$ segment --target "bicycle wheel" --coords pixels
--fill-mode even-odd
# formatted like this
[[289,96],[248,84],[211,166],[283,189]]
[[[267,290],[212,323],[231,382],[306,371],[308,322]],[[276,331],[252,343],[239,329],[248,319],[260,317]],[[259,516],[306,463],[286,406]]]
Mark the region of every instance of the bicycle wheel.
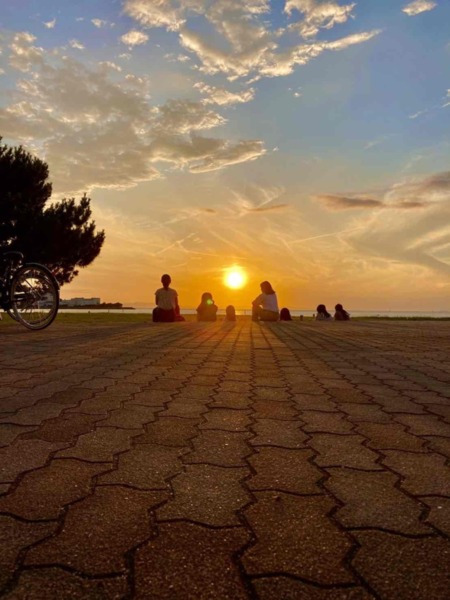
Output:
[[59,304],[59,286],[51,272],[45,266],[33,263],[23,265],[14,275],[11,283],[10,298],[11,306],[17,320],[26,327],[33,330],[38,330],[43,329],[51,324],[57,315]]

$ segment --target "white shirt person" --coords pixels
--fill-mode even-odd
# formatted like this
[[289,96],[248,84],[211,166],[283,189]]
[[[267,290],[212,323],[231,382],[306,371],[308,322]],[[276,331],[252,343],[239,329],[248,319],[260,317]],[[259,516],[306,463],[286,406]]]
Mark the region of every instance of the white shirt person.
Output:
[[279,311],[276,293],[268,281],[265,281],[260,284],[261,293],[252,303],[252,320],[256,321],[260,320],[265,321],[277,321],[279,318]]

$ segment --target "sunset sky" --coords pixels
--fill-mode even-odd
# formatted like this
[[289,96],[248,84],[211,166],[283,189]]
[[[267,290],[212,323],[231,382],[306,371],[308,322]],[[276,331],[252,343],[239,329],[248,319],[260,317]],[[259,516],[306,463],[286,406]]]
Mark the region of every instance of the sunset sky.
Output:
[[[54,199],[89,194],[97,227],[106,231],[106,241],[99,258],[62,291],[62,298],[100,296],[103,301],[151,306],[162,273],[169,272],[184,308],[197,306],[202,292],[210,290],[219,306],[246,307],[259,292],[259,283],[267,278],[276,290],[282,307],[311,309],[321,302],[331,306],[340,301],[349,309],[450,310],[450,0],[361,0],[354,2],[322,0],[0,0],[0,134],[6,144],[21,144],[48,162]],[[223,284],[224,275],[235,265],[248,275],[244,288],[232,291]]]

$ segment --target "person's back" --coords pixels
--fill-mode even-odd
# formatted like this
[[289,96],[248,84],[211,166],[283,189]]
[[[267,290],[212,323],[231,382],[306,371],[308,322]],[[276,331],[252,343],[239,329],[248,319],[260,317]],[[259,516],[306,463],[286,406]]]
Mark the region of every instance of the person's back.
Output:
[[229,321],[236,321],[236,314],[235,307],[232,305],[228,305],[226,308],[226,320]]
[[170,288],[171,279],[169,275],[165,274],[161,277],[161,282],[164,286],[155,291],[155,302],[157,306],[153,311],[153,322],[171,322],[175,321],[176,313],[178,306],[178,293],[172,288]]
[[216,321],[216,315],[218,308],[215,304],[211,293],[207,292],[202,294],[201,302],[197,308],[197,321]]
[[325,304],[321,304],[317,306],[317,314],[315,318],[315,320],[320,321],[327,321],[332,320],[332,316],[331,315],[327,310]]
[[290,312],[288,308],[285,307],[281,309],[280,314],[280,321],[291,321],[292,319]]
[[340,321],[346,321],[350,320],[350,314],[343,308],[342,304],[337,304],[335,307],[335,312],[334,319]]

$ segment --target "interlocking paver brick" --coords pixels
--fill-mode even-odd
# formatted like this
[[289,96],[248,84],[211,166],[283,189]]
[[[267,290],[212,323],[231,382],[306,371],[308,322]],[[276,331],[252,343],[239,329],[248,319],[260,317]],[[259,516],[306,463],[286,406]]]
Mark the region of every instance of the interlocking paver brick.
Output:
[[107,419],[100,421],[99,424],[103,427],[115,427],[125,429],[137,429],[148,423],[154,421],[158,412],[164,409],[161,407],[148,407],[136,405],[132,405],[128,407],[111,411]]
[[202,423],[199,428],[202,429],[216,429],[230,431],[247,431],[248,427],[251,423],[250,416],[250,411],[238,410],[230,410],[215,408],[210,410],[203,415],[206,422]]
[[183,399],[179,400],[177,396],[177,400],[173,400],[168,404],[168,408],[166,408],[158,415],[162,417],[175,417],[198,418],[208,411],[207,404],[208,400],[201,401],[197,399]]
[[374,600],[375,596],[360,587],[345,587],[344,589],[335,587],[328,589],[319,588],[287,577],[277,576],[259,578],[254,580],[253,585],[257,592],[258,600]]
[[310,450],[291,449],[268,447],[261,447],[256,455],[249,457],[248,461],[256,472],[246,483],[251,490],[268,490],[268,489],[301,494],[317,494],[322,492],[317,484],[325,474],[310,462],[313,454]]
[[89,579],[84,578],[56,567],[25,570],[20,576],[17,584],[11,592],[3,596],[4,600],[43,600],[47,600],[92,599],[97,600],[123,600],[128,594],[128,583],[125,576]]
[[[276,389],[268,387],[260,387],[259,385],[255,385],[252,389],[252,394],[255,399],[260,400],[269,400],[276,401],[274,400],[283,401],[291,401],[291,396],[286,389]],[[255,380],[258,384],[260,380],[256,378]]]
[[198,419],[194,419],[171,417],[163,417],[154,422],[149,424],[145,427],[146,433],[140,436],[134,438],[133,442],[136,444],[146,443],[177,447],[184,447],[188,445],[189,440],[198,434],[197,426],[200,421]]
[[302,428],[307,433],[317,432],[340,433],[344,434],[352,431],[354,424],[345,419],[344,414],[336,413],[313,411],[300,411],[299,417],[306,423]]
[[395,420],[398,421],[407,427],[409,432],[415,435],[432,435],[450,437],[450,423],[447,423],[434,415],[396,415]]
[[43,539],[53,533],[57,526],[57,523],[27,523],[15,519],[9,516],[0,515],[0,537],[1,541],[0,548],[0,591],[14,573],[16,561],[20,552],[32,544]]
[[252,405],[253,413],[253,417],[257,419],[271,419],[290,420],[294,418],[298,415],[298,410],[293,407],[292,403],[283,401],[284,402],[268,400],[255,400]]
[[353,388],[352,389],[340,390],[334,388],[332,394],[332,400],[339,402],[340,401],[344,402],[349,403],[367,404],[371,402],[370,396],[365,394],[360,390]]
[[256,436],[248,441],[252,446],[261,446],[265,445],[272,446],[276,446],[288,448],[305,448],[305,443],[309,436],[300,429],[301,422],[297,419],[294,421],[283,421],[271,419],[258,419],[251,427]]
[[251,433],[220,431],[210,431],[206,430],[199,432],[198,436],[191,440],[194,450],[184,457],[184,463],[207,463],[225,467],[240,466],[246,466],[245,458],[253,452],[247,441],[252,437]]
[[125,401],[125,405],[134,404],[146,406],[163,406],[172,399],[173,396],[167,391],[155,390],[145,390],[135,394],[130,398]]
[[293,402],[295,406],[299,409],[306,410],[313,410],[327,412],[339,412],[335,402],[330,397],[326,395],[314,394],[295,394],[293,397]]
[[41,403],[36,405],[22,409],[16,413],[0,419],[0,423],[12,423],[20,425],[39,425],[42,421],[56,417],[66,408],[62,405],[50,403]]
[[403,480],[401,486],[412,494],[417,495],[450,495],[450,466],[447,465],[444,457],[434,454],[425,454],[402,452],[388,450],[384,452],[385,456],[382,462],[394,471],[402,476]]
[[135,577],[136,599],[156,598],[170,600],[177,598],[194,598],[199,600],[222,599],[229,598],[235,600],[248,599],[247,591],[233,557],[248,540],[250,534],[241,528],[212,530],[192,523],[181,522],[159,524],[159,535],[139,548],[135,556]]
[[392,422],[391,416],[382,411],[379,406],[375,405],[376,404],[367,405],[352,403],[340,403],[339,407],[347,416],[348,420],[354,423],[363,422],[386,423]]
[[80,435],[88,432],[94,429],[96,423],[104,417],[101,415],[89,415],[72,413],[63,415],[56,419],[45,420],[38,428],[29,433],[24,433],[23,437],[27,439],[40,439],[52,442],[72,442]]
[[358,469],[375,470],[383,468],[375,462],[381,457],[378,454],[363,445],[364,437],[357,435],[345,435],[321,433],[313,433],[307,444],[318,454],[314,458],[314,463],[322,467],[328,466],[337,466]]
[[59,565],[68,567],[92,576],[123,572],[126,567],[124,553],[144,541],[152,535],[154,528],[150,521],[148,511],[166,499],[166,493],[157,491],[147,492],[116,486],[96,487],[94,494],[71,506],[66,516],[63,530],[53,537],[39,544],[28,551],[25,561],[26,565]]
[[422,600],[426,598],[437,600],[447,600],[450,587],[450,541],[440,538],[431,538],[413,539],[378,531],[359,531],[354,534],[361,546],[352,562],[357,571],[371,586],[382,600],[398,600],[402,598],[410,600]]
[[300,496],[270,492],[255,492],[256,503],[247,508],[244,512],[256,537],[256,543],[245,551],[241,559],[245,570],[250,575],[257,575],[267,573],[281,573],[324,585],[335,585],[354,582],[354,577],[344,565],[344,560],[352,545],[350,539],[327,516],[335,504],[328,498]]
[[57,458],[75,458],[92,462],[111,462],[115,454],[130,449],[132,437],[142,434],[142,430],[122,429],[106,427],[99,427],[95,430],[86,434],[80,435],[75,446],[68,448],[57,453]]
[[180,460],[181,453],[179,449],[149,444],[140,444],[119,456],[117,469],[105,474],[97,479],[99,484],[120,484],[130,486],[141,489],[167,489],[167,478],[171,477],[179,473],[182,469],[182,464]]
[[50,401],[58,404],[62,404],[70,406],[76,405],[82,401],[87,399],[93,396],[94,392],[92,390],[79,387],[71,387],[65,390],[58,392],[51,396]]
[[0,448],[0,482],[5,483],[14,481],[19,474],[44,465],[47,461],[52,453],[68,445],[65,443],[54,443],[41,440],[30,440],[18,439],[12,445]]
[[13,442],[16,438],[20,436],[36,429],[36,428],[31,426],[27,427],[17,425],[10,423],[6,423],[4,424],[0,424],[0,447],[7,446]]
[[422,502],[428,506],[430,510],[429,514],[427,517],[426,521],[441,531],[450,538],[450,498],[438,497],[434,498],[429,497],[422,499]]
[[381,406],[382,406],[384,412],[389,414],[394,413],[424,414],[424,408],[420,404],[402,396],[376,396],[375,402]]
[[444,455],[448,458],[450,458],[450,438],[440,437],[436,436],[426,438],[428,441],[428,447],[432,450],[439,453]]
[[250,396],[237,393],[233,392],[217,392],[212,397],[212,401],[207,404],[212,407],[222,408],[239,409],[247,409],[251,407],[252,401]]
[[388,449],[395,449],[419,452],[423,451],[425,446],[425,441],[407,432],[405,427],[399,424],[357,423],[356,431],[364,436],[368,439],[368,446],[372,448],[381,450]]
[[97,394],[93,397],[87,399],[83,401],[76,407],[68,409],[65,414],[75,413],[92,414],[102,414],[107,415],[109,411],[120,408],[122,404],[123,398],[120,396],[110,396],[112,395],[101,393],[103,394]]
[[423,510],[420,505],[395,487],[399,479],[391,473],[383,472],[367,472],[344,469],[331,468],[327,470],[331,476],[324,484],[345,506],[339,507],[335,516],[345,527],[352,528],[360,527],[388,529],[399,533],[410,534],[417,534],[430,533],[430,529],[418,521]]
[[90,493],[92,477],[104,471],[107,467],[103,464],[98,465],[70,460],[53,460],[48,466],[26,473],[14,491],[7,495],[0,497],[0,512],[9,513],[28,520],[49,520],[58,518],[63,507],[82,498]]
[[242,468],[226,468],[209,465],[195,465],[186,465],[186,472],[179,475],[172,480],[172,486],[174,490],[174,498],[169,501],[157,511],[157,520],[185,519],[213,526],[233,526],[241,524],[235,511],[238,511],[250,501],[250,497],[244,489],[241,483],[242,479],[249,474],[248,469]]

